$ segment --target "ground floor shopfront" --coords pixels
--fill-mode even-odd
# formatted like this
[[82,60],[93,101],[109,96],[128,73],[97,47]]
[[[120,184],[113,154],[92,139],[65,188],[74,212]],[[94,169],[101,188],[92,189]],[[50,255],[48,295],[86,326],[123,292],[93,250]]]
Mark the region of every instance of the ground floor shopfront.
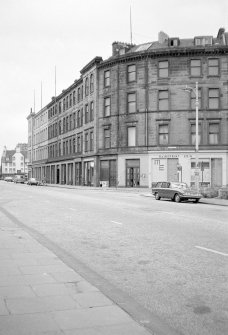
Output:
[[[128,154],[105,156],[93,157],[77,160],[70,160],[46,164],[40,164],[33,165],[29,175],[35,177],[40,181],[44,180],[48,183],[55,184],[113,187],[151,187],[152,183],[159,181],[181,181],[193,186],[195,185],[196,171],[195,155],[194,151],[190,152],[172,151],[162,151],[155,151],[142,154]],[[198,154],[199,162],[199,166],[198,171],[200,186],[206,187],[223,186],[228,185],[228,151],[213,151],[203,151]]]

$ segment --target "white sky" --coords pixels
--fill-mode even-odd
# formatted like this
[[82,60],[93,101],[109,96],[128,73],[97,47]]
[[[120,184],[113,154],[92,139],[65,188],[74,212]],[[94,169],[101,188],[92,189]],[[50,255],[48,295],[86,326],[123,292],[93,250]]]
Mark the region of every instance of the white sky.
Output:
[[138,44],[157,40],[158,32],[162,30],[171,37],[190,38],[199,35],[210,35],[217,36],[218,29],[223,27],[228,31],[228,0],[111,0],[0,0],[0,122],[0,157],[5,144],[8,149],[14,149],[18,142],[27,142],[27,117],[34,105],[34,90],[35,92],[35,112],[39,112],[41,105],[41,80],[43,89],[42,102],[43,107],[50,101],[55,92],[55,65],[57,74],[57,95],[80,77],[80,70],[92,59],[96,56],[100,56],[105,59],[111,56],[111,46],[114,41],[130,42],[130,5],[132,14],[133,42]]

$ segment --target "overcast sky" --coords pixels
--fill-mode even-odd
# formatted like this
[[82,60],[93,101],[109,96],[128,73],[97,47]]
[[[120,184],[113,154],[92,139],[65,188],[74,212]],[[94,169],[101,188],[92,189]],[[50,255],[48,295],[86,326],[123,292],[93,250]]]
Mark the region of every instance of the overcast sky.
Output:
[[57,94],[72,84],[74,80],[80,77],[80,70],[92,59],[96,56],[100,56],[105,59],[111,56],[111,46],[114,41],[130,42],[130,5],[132,14],[132,21],[133,43],[138,44],[157,40],[159,31],[165,31],[170,37],[191,38],[198,35],[210,35],[217,36],[218,28],[223,27],[228,31],[228,0],[106,0],[0,0],[0,117],[0,157],[5,144],[8,149],[14,149],[18,142],[27,142],[27,118],[30,108],[34,108],[34,94],[35,96],[35,113],[41,109],[41,81],[42,83],[42,106],[44,107],[55,93],[55,67],[56,65]]

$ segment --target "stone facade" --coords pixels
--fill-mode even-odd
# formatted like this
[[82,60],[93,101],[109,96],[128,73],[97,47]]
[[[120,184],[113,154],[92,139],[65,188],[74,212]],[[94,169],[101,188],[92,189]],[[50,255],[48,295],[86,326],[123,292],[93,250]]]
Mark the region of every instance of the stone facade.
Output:
[[[199,150],[200,186],[219,186],[228,184],[228,34],[220,28],[217,37],[199,36],[189,39],[169,38],[167,34],[159,33],[158,41],[137,46],[119,42],[113,42],[113,55],[108,59],[103,61],[101,57],[96,57],[82,69],[80,79],[75,81],[70,87],[48,104],[48,158],[45,163],[45,172],[49,182],[56,183],[96,186],[102,185],[136,187],[150,187],[151,183],[161,180],[181,180],[193,185],[195,184],[195,165],[196,111],[195,104],[197,91],[199,96]],[[91,102],[93,107],[93,118],[90,117]],[[78,100],[78,89],[81,95]],[[91,91],[91,77],[93,87]]]

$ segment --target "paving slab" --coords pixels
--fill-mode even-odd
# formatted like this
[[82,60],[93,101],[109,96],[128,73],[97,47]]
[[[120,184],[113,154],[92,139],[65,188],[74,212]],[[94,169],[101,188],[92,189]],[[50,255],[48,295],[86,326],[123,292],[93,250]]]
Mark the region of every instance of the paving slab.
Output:
[[133,322],[129,323],[117,325],[105,326],[98,326],[91,328],[77,329],[69,330],[65,330],[64,333],[66,335],[148,335],[152,333],[150,333],[142,327]]
[[87,293],[83,293],[77,294],[74,296],[74,298],[79,304],[81,307],[88,308],[102,306],[106,306],[113,305],[113,302],[100,292],[85,292]]
[[56,323],[51,316],[52,315],[41,313],[34,314],[13,315],[5,316],[0,316],[0,335],[36,335],[42,332],[56,331],[60,331],[60,329]]
[[130,323],[131,319],[129,315],[118,307],[114,305],[113,306],[97,307],[94,308],[73,310],[61,311],[52,313],[55,321],[59,325],[61,329],[66,330],[81,328],[87,328],[97,326],[104,326],[115,325],[119,324]]

